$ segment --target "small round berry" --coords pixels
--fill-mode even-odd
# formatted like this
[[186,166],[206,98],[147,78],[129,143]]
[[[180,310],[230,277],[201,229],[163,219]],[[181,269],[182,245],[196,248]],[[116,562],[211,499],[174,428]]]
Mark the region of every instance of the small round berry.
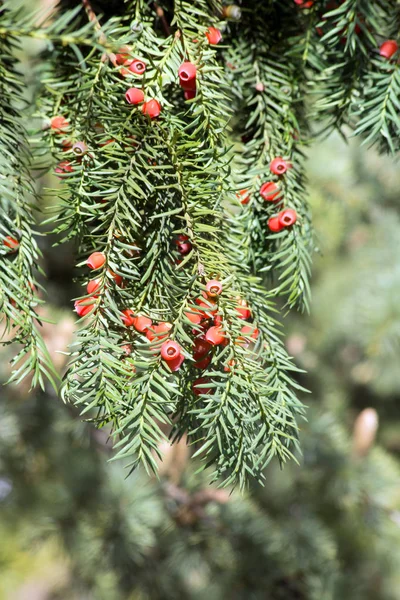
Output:
[[279,224],[280,222],[281,227],[289,227],[295,223],[297,219],[297,214],[295,210],[291,209],[285,209],[278,214]]
[[85,155],[88,149],[87,145],[83,142],[77,142],[72,145],[72,150],[77,156],[81,156]]
[[82,299],[75,301],[74,306],[75,310],[80,317],[86,316],[93,308],[95,305],[95,298],[84,298],[86,299]]
[[60,144],[63,151],[63,152],[67,151],[71,149],[73,145],[71,140],[69,139],[65,139],[61,141],[61,144]]
[[209,27],[205,34],[207,38],[210,45],[215,45],[219,43],[221,41],[222,37],[221,31],[216,28],[212,27]]
[[203,370],[207,368],[211,361],[211,356],[207,355],[201,359],[197,361],[194,363],[194,367]]
[[178,343],[172,340],[167,340],[162,344],[161,349],[161,356],[164,360],[168,361],[175,360],[181,353],[181,349]]
[[15,238],[11,236],[6,236],[3,241],[3,245],[5,246],[14,252],[16,252],[19,246],[19,241]]
[[286,172],[289,167],[289,163],[286,161],[281,157],[277,157],[272,160],[270,164],[270,168],[271,172],[277,175],[282,175]]
[[214,298],[218,296],[222,293],[223,286],[222,286],[221,282],[220,282],[216,280],[210,280],[206,285],[206,292],[209,298]]
[[172,360],[166,361],[166,363],[168,367],[171,371],[176,372],[181,366],[185,359],[183,355],[179,354],[176,358]]
[[168,333],[172,328],[172,324],[167,322],[162,322],[157,325],[153,325],[146,330],[146,336],[150,342],[154,340],[160,341],[166,338]]
[[141,89],[132,87],[133,88],[129,88],[125,94],[126,101],[131,105],[136,105],[142,103],[144,100],[144,94],[142,90]]
[[379,52],[381,56],[387,59],[389,59],[397,52],[399,48],[398,43],[394,40],[385,40],[387,41],[383,42],[380,48]]
[[257,82],[255,86],[256,91],[260,92],[264,92],[265,88],[264,84],[261,82]]
[[189,100],[193,99],[196,95],[196,90],[185,90],[184,92],[184,96],[185,100]]
[[132,346],[129,344],[124,344],[123,346],[122,344],[121,351],[122,349],[127,356],[131,355],[132,351]]
[[213,345],[220,345],[224,343],[226,339],[226,338],[223,331],[221,326],[212,326],[207,330],[205,338],[206,338],[206,341]]
[[202,313],[194,309],[189,312],[190,311],[188,311],[184,313],[186,318],[193,324],[199,324],[202,320]]
[[126,63],[130,58],[130,56],[131,48],[128,46],[124,46],[120,48],[118,52],[115,56],[115,60],[118,65],[122,65]]
[[249,346],[252,341],[257,339],[259,335],[259,330],[254,326],[247,325],[247,326],[242,327],[241,331],[241,335],[236,339],[236,344],[245,348]]
[[278,232],[282,230],[283,227],[280,222],[279,217],[280,216],[273,216],[268,219],[268,226],[271,232]]
[[56,167],[55,169],[55,173],[58,174],[64,174],[73,172],[74,170],[70,162],[68,161],[60,161]]
[[238,298],[238,304],[236,308],[236,312],[237,312],[240,319],[246,320],[250,318],[251,316],[251,311],[248,306],[246,300],[242,298]]
[[138,59],[134,59],[130,64],[129,67],[129,71],[133,73],[139,75],[141,75],[145,72],[146,68],[146,64],[142,61]]
[[193,393],[196,395],[202,395],[211,394],[213,390],[213,388],[207,387],[207,383],[208,385],[210,383],[210,379],[205,377],[200,377],[193,382],[192,387]]
[[197,67],[193,63],[189,62],[185,62],[180,65],[178,71],[179,81],[182,88],[188,90],[195,90],[196,84]]
[[135,317],[133,325],[136,330],[141,333],[143,333],[147,331],[152,325],[152,321],[150,318],[143,316],[139,315]]
[[266,182],[261,186],[260,190],[260,194],[265,201],[274,202],[278,200],[280,195],[280,191],[278,185],[274,182]]
[[196,360],[200,360],[198,359],[202,358],[211,350],[212,346],[209,342],[204,339],[196,338],[194,343],[193,358]]
[[247,189],[243,190],[242,190],[237,193],[236,196],[240,201],[241,204],[245,205],[249,203],[250,201],[250,197],[249,193]]
[[95,279],[90,281],[89,281],[87,285],[87,293],[93,295],[100,289],[101,285],[101,280],[97,279]]
[[214,325],[217,326],[221,326],[223,321],[223,319],[222,315],[218,314],[216,314],[214,318]]
[[161,106],[159,102],[155,99],[153,99],[143,103],[142,110],[143,114],[147,115],[152,119],[158,117],[161,111]]
[[103,266],[106,260],[104,253],[100,252],[95,252],[91,254],[87,260],[87,264],[90,269],[97,269]]
[[59,134],[59,133],[63,133],[67,130],[69,126],[69,122],[62,116],[56,116],[51,119],[50,124],[51,129],[56,133]]
[[129,309],[126,309],[122,311],[121,317],[122,321],[126,327],[129,327],[134,326],[135,318],[133,311]]
[[107,270],[107,271],[109,275],[113,278],[114,281],[117,286],[122,287],[123,281],[123,277],[120,275],[115,273],[110,269]]
[[313,6],[314,2],[314,0],[294,0],[295,3],[301,8],[310,8]]

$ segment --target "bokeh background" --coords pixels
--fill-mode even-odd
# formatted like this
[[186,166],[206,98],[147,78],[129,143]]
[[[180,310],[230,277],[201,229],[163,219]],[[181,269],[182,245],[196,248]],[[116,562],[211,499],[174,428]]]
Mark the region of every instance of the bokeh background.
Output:
[[[185,443],[165,448],[160,481],[138,472],[128,477],[121,462],[108,462],[113,457],[106,433],[81,422],[73,407],[64,405],[51,390],[29,392],[29,385],[0,387],[0,600],[343,600],[400,600],[400,171],[394,158],[381,157],[351,138],[347,144],[336,134],[307,150],[310,199],[320,252],[314,257],[312,314],[287,315],[284,323],[288,349],[304,372],[298,381],[312,392],[303,398],[308,405],[307,422],[301,423],[303,456],[282,471],[273,463],[267,470],[265,487],[255,486],[244,494],[209,487],[205,475],[198,475]],[[73,338],[75,319],[71,299],[80,293],[73,282],[73,246],[52,249],[53,238],[40,237],[47,294],[45,313],[54,323],[45,325],[44,337],[60,371],[65,365],[64,351]],[[28,42],[20,58],[33,95],[35,86],[30,67],[40,46]],[[7,380],[10,347],[0,349],[0,382]],[[57,185],[50,175],[39,182],[44,210],[51,202],[44,188]]]

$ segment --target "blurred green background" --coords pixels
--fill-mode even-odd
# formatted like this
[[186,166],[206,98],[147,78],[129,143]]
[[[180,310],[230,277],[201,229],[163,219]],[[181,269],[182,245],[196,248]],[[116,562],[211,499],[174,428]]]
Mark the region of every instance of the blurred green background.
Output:
[[[138,471],[128,478],[122,464],[107,461],[111,456],[106,434],[82,423],[72,407],[63,405],[52,391],[29,393],[27,385],[0,388],[0,600],[299,600],[400,600],[400,249],[400,172],[395,161],[361,147],[356,139],[347,144],[337,135],[309,149],[308,170],[311,203],[320,252],[314,258],[312,315],[290,314],[285,320],[286,346],[304,372],[299,381],[312,392],[303,398],[308,406],[308,421],[301,424],[303,456],[282,471],[276,464],[269,465],[265,488],[255,486],[244,495],[208,487],[205,476],[199,476],[184,444],[166,449],[159,482]],[[71,298],[79,293],[73,282],[73,248],[66,246],[54,253],[51,237],[39,238],[44,255],[47,297],[46,313],[56,324],[45,326],[44,337],[60,371],[64,365],[63,351],[73,337],[74,324]],[[0,382],[7,379],[10,347],[0,350]],[[37,49],[29,43],[22,58],[29,75],[28,59]]]

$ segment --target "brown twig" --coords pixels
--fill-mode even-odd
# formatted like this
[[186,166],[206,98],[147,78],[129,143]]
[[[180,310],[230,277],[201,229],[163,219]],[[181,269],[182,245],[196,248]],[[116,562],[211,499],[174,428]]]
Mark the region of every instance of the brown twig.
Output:
[[[82,3],[89,20],[93,24],[95,29],[99,32],[99,40],[102,45],[107,45],[107,39],[102,29],[99,21],[96,14],[92,8],[90,0],[82,0]],[[105,53],[103,56],[103,61],[109,58],[112,63],[116,66],[116,57],[114,53]]]
[[157,15],[160,18],[166,34],[169,36],[171,32],[171,30],[168,22],[165,16],[164,10],[159,6],[157,2],[154,2],[154,8]]

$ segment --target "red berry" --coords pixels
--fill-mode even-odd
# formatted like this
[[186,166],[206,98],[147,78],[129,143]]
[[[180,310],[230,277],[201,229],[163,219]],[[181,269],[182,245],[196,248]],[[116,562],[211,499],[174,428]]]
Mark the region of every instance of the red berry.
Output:
[[123,282],[123,277],[120,275],[115,273],[110,269],[108,269],[108,272],[114,280],[117,286],[122,286]]
[[260,194],[266,202],[267,201],[273,202],[279,199],[280,193],[280,192],[279,188],[275,182],[266,182],[261,186],[260,190]]
[[182,242],[177,244],[177,248],[178,252],[182,255],[186,255],[190,252],[192,248],[192,244],[189,242]]
[[214,325],[216,326],[220,326],[222,323],[223,319],[221,315],[220,314],[216,314],[214,318]]
[[389,59],[397,52],[399,48],[398,43],[394,40],[385,40],[380,47],[380,54],[383,58]]
[[71,149],[73,145],[71,140],[69,139],[65,139],[61,141],[61,145],[62,149],[64,152],[69,150]]
[[302,8],[309,8],[313,6],[314,2],[314,0],[294,0],[294,2]]
[[130,54],[129,54],[131,50],[129,46],[124,46],[119,49],[119,52],[115,55],[115,60],[118,65],[122,65],[126,63],[130,58]]
[[196,338],[194,343],[193,358],[196,360],[203,358],[207,353],[211,350],[212,346],[209,342],[204,339]]
[[192,389],[195,395],[211,394],[213,390],[213,388],[206,387],[208,386],[206,385],[210,383],[210,379],[205,377],[200,377],[194,381],[192,385]]
[[3,241],[3,245],[4,245],[15,252],[18,248],[19,246],[19,241],[11,236],[6,236]]
[[209,27],[209,28],[205,34],[207,38],[210,45],[215,45],[217,44],[221,41],[222,37],[221,31],[216,28],[212,27]]
[[63,174],[71,172],[74,170],[70,162],[68,161],[60,161],[56,167],[55,169],[55,173],[59,174]]
[[87,260],[87,265],[92,269],[97,269],[103,266],[106,260],[106,259],[105,255],[101,252],[95,252],[91,254]]
[[197,68],[193,63],[189,62],[185,62],[180,65],[178,72],[181,87],[185,90],[191,91],[195,90],[196,86],[196,80]]
[[155,339],[160,341],[166,338],[168,333],[172,327],[172,324],[167,322],[162,322],[157,325],[153,325],[147,329],[146,333],[146,337],[147,337],[149,341],[153,341]]
[[259,335],[259,330],[254,326],[252,325],[242,326],[241,333],[242,335],[236,339],[236,344],[246,348],[250,345],[251,339],[256,340]]
[[203,314],[203,318],[213,318],[213,314],[217,309],[217,307],[215,303],[212,298],[208,298],[206,293],[204,293],[207,299],[206,301],[201,298],[198,298],[195,300],[196,304],[200,306],[202,310],[201,311]]
[[240,318],[245,320],[250,318],[251,316],[251,311],[248,307],[246,300],[239,298],[238,299],[238,305],[236,309],[236,311],[238,314],[239,318]]
[[164,360],[168,361],[175,360],[181,353],[181,349],[178,343],[172,340],[167,340],[162,344],[161,349],[161,356]]
[[223,288],[222,283],[216,280],[210,280],[206,285],[206,290],[208,297],[213,298],[214,298],[220,295],[222,291]]
[[236,196],[239,200],[240,200],[241,204],[245,205],[249,203],[250,201],[250,196],[248,190],[246,189],[247,190],[242,190],[237,193]]
[[201,369],[203,370],[207,368],[211,361],[211,356],[207,355],[200,359],[200,360],[195,362],[194,365],[196,368]]
[[199,324],[202,320],[203,317],[201,312],[197,311],[193,308],[189,313],[188,311],[184,313],[186,317],[191,323],[195,324]]
[[69,126],[69,122],[62,116],[56,116],[51,119],[50,124],[51,129],[56,133],[63,133]]
[[129,71],[136,74],[140,75],[144,73],[146,69],[146,64],[142,61],[138,59],[134,59],[130,64],[129,67]]
[[126,309],[122,311],[122,313],[121,318],[125,326],[128,327],[134,326],[135,318],[133,311],[129,309]]
[[229,372],[231,371],[231,367],[234,367],[236,363],[237,362],[233,359],[230,359],[226,365],[225,364],[224,370],[225,372]]
[[161,111],[161,106],[160,104],[157,100],[153,99],[147,102],[144,102],[142,109],[143,114],[147,115],[152,119],[158,117]]
[[129,344],[123,344],[121,348],[125,353],[125,354],[129,356],[132,352],[132,346]]
[[170,370],[174,372],[178,370],[184,361],[184,355],[180,354],[174,359],[166,362],[167,365]]
[[289,167],[289,163],[286,161],[281,157],[276,157],[278,158],[273,159],[270,164],[270,168],[271,172],[277,175],[282,175],[286,172]]
[[221,326],[211,326],[207,331],[205,337],[208,342],[213,345],[220,345],[224,343],[226,339],[226,338],[223,331]]
[[72,147],[72,151],[78,156],[82,156],[86,153],[88,149],[87,145],[83,142],[75,142]]
[[101,285],[101,281],[99,279],[96,279],[89,281],[87,285],[87,293],[90,294],[94,294],[100,289]]
[[268,226],[271,232],[278,232],[282,230],[283,227],[280,222],[279,217],[280,216],[273,216],[268,219]]
[[142,103],[144,100],[144,94],[142,90],[141,89],[132,87],[133,88],[129,88],[125,94],[126,102],[127,100],[128,104],[135,105]]
[[184,96],[185,100],[189,100],[193,99],[196,95],[196,91],[194,90],[185,90],[184,92]]
[[86,315],[92,310],[94,306],[95,298],[84,298],[86,299],[82,299],[75,301],[74,306],[76,312],[77,312],[78,316],[82,317]]
[[152,321],[150,318],[143,316],[136,316],[134,319],[133,325],[134,327],[138,332],[143,333],[149,329],[152,325]]
[[281,226],[282,227],[288,227],[292,225],[296,222],[297,218],[297,214],[295,210],[291,209],[285,209],[278,214],[278,219]]

